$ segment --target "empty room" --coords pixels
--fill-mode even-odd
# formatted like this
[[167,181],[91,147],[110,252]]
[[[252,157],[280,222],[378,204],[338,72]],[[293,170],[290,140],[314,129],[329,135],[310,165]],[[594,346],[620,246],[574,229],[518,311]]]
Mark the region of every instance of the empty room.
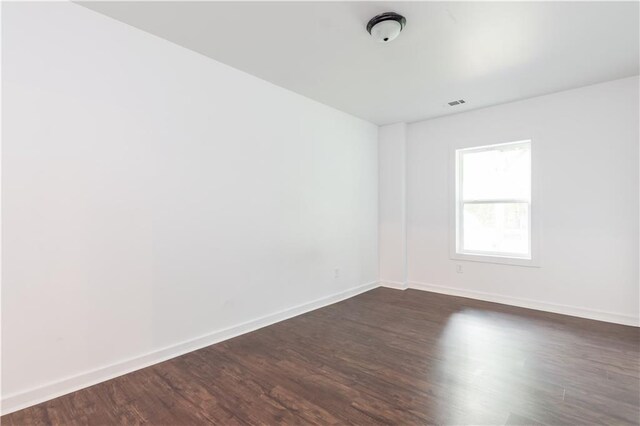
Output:
[[139,1],[1,1],[1,270],[0,423],[4,426],[49,425],[640,425],[640,1],[609,2]]

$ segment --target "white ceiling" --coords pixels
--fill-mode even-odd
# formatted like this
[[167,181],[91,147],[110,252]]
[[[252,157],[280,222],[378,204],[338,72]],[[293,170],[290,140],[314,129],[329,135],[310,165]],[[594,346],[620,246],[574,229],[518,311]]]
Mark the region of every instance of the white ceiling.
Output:
[[[261,78],[377,124],[419,120],[639,74],[639,2],[176,2],[81,2],[85,6]],[[385,11],[395,11],[407,17],[407,26],[398,39],[388,44],[377,44],[366,32],[365,25],[372,16]],[[446,102],[465,98],[467,104],[450,108]]]

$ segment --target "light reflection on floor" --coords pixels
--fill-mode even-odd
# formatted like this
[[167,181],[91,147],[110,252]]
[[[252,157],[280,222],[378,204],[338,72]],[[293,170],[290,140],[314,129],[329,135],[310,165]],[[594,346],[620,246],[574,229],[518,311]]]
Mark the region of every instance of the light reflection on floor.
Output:
[[497,421],[501,424],[505,423],[504,413],[516,410],[526,411],[526,407],[531,399],[541,397],[533,386],[523,386],[523,378],[535,378],[537,362],[529,357],[532,352],[528,349],[535,345],[535,337],[524,328],[519,329],[515,338],[514,333],[505,331],[505,325],[509,323],[509,328],[518,327],[512,315],[492,313],[471,309],[465,309],[451,315],[443,329],[438,343],[443,362],[439,364],[439,371],[435,373],[442,379],[448,397],[455,401],[453,405],[462,408],[456,413],[446,412],[447,421],[460,424],[469,422],[472,418],[475,423],[493,423]]

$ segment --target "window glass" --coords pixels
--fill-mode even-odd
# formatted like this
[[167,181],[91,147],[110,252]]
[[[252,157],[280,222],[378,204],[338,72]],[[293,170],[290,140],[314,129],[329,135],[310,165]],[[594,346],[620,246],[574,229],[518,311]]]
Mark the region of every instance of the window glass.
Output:
[[475,254],[480,255],[531,258],[531,156],[530,141],[484,147],[464,149],[456,151],[457,164],[456,219],[457,252],[465,254]]

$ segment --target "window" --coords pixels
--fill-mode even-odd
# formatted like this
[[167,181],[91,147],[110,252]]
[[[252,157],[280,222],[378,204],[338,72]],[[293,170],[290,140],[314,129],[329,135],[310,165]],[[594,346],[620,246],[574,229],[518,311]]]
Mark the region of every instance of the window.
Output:
[[457,257],[472,260],[481,260],[488,257],[529,261],[533,260],[532,239],[532,184],[531,141],[515,142],[488,146],[460,149],[455,152],[456,167],[455,214],[455,253]]

